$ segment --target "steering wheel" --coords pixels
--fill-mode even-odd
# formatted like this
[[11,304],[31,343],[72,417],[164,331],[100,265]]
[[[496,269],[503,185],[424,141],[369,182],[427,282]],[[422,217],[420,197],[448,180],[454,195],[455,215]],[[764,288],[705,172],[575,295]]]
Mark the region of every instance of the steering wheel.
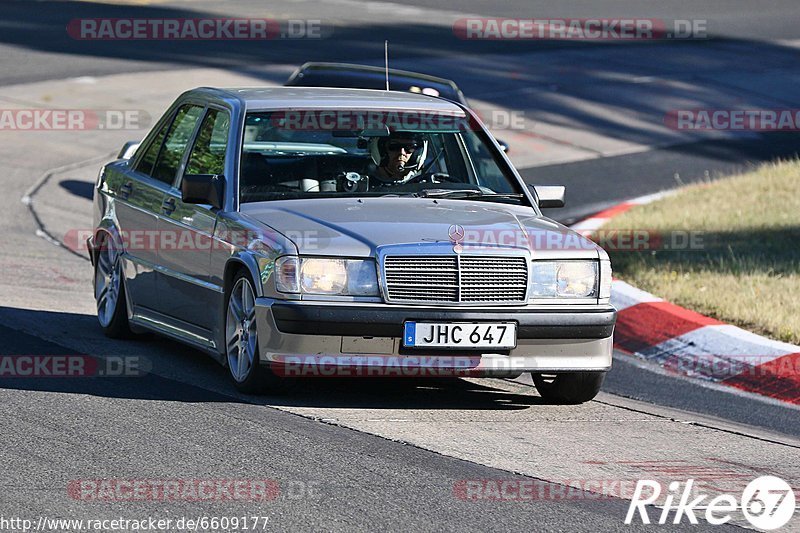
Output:
[[419,183],[445,183],[443,182],[452,183],[463,183],[463,181],[458,178],[442,172],[427,172],[414,177],[404,183],[406,184]]

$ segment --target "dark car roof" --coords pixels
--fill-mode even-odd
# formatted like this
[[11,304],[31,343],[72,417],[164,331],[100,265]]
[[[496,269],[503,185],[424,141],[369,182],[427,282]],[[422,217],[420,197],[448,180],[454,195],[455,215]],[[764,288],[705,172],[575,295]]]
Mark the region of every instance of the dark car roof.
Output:
[[[320,63],[310,62],[303,65],[293,73],[285,85],[290,86],[357,88],[385,90],[386,86],[384,69],[380,67],[342,63]],[[389,84],[391,90],[410,92],[421,92],[427,89],[434,89],[441,97],[467,105],[463,94],[455,83],[451,80],[419,73],[394,69],[389,69]]]
[[443,113],[449,116],[464,117],[465,113],[457,104],[445,99],[399,91],[368,90],[352,88],[308,87],[268,87],[220,88],[200,87],[183,94],[203,100],[211,97],[222,101],[234,99],[239,101],[246,111],[259,111],[297,109],[340,109],[345,110],[366,109],[408,111],[420,111],[434,113]]

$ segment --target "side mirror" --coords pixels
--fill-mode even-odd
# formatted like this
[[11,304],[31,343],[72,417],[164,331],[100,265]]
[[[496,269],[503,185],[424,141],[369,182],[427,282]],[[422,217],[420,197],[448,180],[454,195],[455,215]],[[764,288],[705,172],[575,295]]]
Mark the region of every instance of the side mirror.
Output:
[[138,141],[129,141],[124,144],[119,153],[117,157],[119,159],[131,159],[135,153],[141,143]]
[[534,191],[538,199],[538,205],[542,208],[557,208],[564,207],[565,203],[565,186],[553,186],[529,185]]
[[503,152],[508,153],[509,153],[509,148],[508,144],[504,141],[499,139],[495,139]]
[[221,175],[199,174],[186,174],[181,181],[181,187],[182,201],[186,203],[197,204],[209,204],[215,208],[221,209],[223,205],[225,184],[225,178]]

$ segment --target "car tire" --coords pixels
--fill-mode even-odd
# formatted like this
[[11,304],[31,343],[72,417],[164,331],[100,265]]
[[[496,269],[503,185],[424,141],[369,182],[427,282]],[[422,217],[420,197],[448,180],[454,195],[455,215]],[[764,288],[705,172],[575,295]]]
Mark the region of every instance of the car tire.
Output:
[[255,302],[256,294],[253,282],[245,270],[241,270],[234,278],[225,300],[225,350],[224,359],[229,377],[237,390],[249,394],[278,393],[285,392],[290,388],[292,381],[275,374],[270,367],[259,363],[259,335],[255,315]]
[[94,289],[98,320],[105,335],[110,338],[118,339],[131,337],[132,333],[128,319],[126,291],[120,260],[120,255],[110,238],[105,237],[100,239],[99,246],[95,260],[94,283]]
[[606,372],[601,371],[593,372],[579,372],[552,374],[538,374],[532,373],[533,382],[542,398],[556,403],[579,404],[592,400],[600,391]]

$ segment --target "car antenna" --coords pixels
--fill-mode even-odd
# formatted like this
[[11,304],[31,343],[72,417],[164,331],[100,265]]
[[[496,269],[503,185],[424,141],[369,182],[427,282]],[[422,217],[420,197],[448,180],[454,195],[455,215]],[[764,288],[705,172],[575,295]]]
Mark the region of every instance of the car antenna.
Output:
[[385,40],[385,70],[386,90],[388,91],[390,90],[389,79],[388,55],[388,40]]

